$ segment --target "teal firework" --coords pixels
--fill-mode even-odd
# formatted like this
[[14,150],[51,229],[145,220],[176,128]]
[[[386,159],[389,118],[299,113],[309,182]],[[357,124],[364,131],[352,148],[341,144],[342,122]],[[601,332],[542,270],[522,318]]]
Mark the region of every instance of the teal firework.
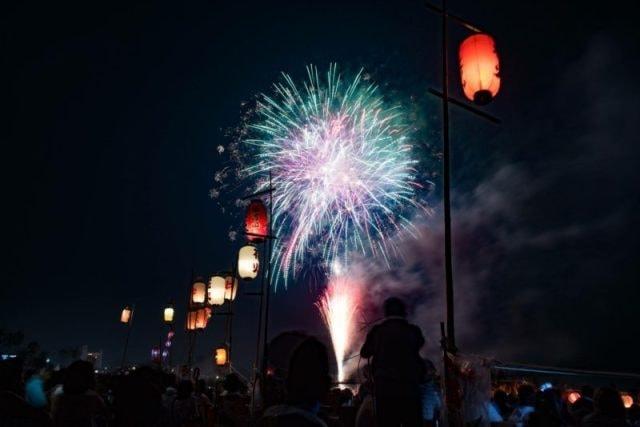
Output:
[[299,84],[283,72],[281,81],[274,84],[272,94],[261,94],[258,99],[256,111],[249,125],[252,137],[244,140],[245,148],[250,149],[252,162],[244,167],[244,175],[256,181],[258,191],[268,186],[264,178],[271,171],[274,189],[274,231],[277,236],[272,261],[279,278],[284,279],[284,284],[312,262],[329,269],[348,264],[350,257],[357,254],[380,257],[388,262],[390,253],[395,250],[392,237],[400,231],[413,231],[409,216],[421,206],[415,194],[419,186],[415,181],[417,160],[413,156],[410,130],[401,106],[387,103],[374,83],[368,81],[362,70],[349,79],[341,75],[334,63],[325,75],[320,75],[314,66],[307,66],[308,79]]

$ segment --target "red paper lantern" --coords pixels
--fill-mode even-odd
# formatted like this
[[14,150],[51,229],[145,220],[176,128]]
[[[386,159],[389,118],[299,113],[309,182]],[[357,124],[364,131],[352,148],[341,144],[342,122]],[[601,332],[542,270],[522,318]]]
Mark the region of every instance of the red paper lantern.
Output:
[[252,242],[262,242],[268,233],[268,221],[266,208],[262,200],[252,200],[247,209],[245,220],[245,231],[247,235],[247,239]]
[[493,38],[486,34],[474,34],[464,40],[460,46],[459,51],[459,59],[462,85],[465,96],[470,100],[477,104],[482,105],[488,104],[495,96],[498,92],[500,87],[499,64],[499,59],[497,55]]

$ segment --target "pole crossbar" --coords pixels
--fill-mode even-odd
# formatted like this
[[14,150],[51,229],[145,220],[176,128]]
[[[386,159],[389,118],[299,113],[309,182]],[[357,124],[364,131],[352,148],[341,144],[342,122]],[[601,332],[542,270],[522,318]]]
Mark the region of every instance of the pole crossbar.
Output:
[[[451,97],[448,97],[448,102],[460,107],[479,116],[480,117],[485,119],[494,124],[500,124],[501,120],[494,116],[490,114],[476,108],[468,104]],[[442,99],[444,95],[439,91],[429,87],[428,92]]]
[[444,11],[443,9],[428,2],[425,2],[424,5],[429,9],[439,14],[444,14],[445,18],[450,18],[471,31],[478,33],[486,33],[482,30],[479,27],[465,19],[460,17]]
[[271,195],[271,193],[275,190],[273,186],[270,187],[264,190],[248,195],[241,198],[241,200],[247,200],[268,194]]

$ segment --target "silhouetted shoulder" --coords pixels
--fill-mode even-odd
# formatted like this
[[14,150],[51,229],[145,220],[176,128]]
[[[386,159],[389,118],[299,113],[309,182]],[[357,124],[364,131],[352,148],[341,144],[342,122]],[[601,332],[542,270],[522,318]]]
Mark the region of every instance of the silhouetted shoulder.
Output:
[[411,324],[410,323],[410,328],[417,338],[418,339],[419,347],[421,347],[424,345],[425,341],[421,328],[420,329],[417,325]]

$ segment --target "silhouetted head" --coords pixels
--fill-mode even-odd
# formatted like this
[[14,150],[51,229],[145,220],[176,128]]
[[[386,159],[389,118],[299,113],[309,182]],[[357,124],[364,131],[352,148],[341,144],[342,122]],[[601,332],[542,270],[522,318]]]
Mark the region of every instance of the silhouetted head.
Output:
[[560,416],[560,403],[555,389],[551,388],[538,393],[536,397],[536,402],[535,407],[538,412],[547,414],[548,415],[552,415],[557,418],[561,417]]
[[523,384],[518,387],[518,400],[520,405],[526,405],[533,406],[535,402],[535,391],[532,385],[527,384]]
[[624,419],[625,415],[625,409],[620,395],[617,390],[607,387],[602,387],[595,393],[594,400],[594,404],[596,411],[603,415],[616,419]]
[[15,393],[21,393],[22,389],[22,380],[23,360],[19,357],[14,359],[10,359],[0,362],[0,390],[11,391]]
[[237,393],[241,391],[243,387],[243,384],[239,376],[235,373],[230,373],[224,378],[223,382],[223,386],[226,391],[230,393]]
[[384,313],[385,317],[395,316],[402,317],[406,317],[407,313],[406,311],[406,307],[403,301],[396,297],[392,297],[385,300],[384,305]]
[[582,397],[594,398],[594,388],[589,385],[583,385],[580,390],[580,393]]
[[65,378],[63,384],[63,389],[65,394],[82,394],[95,387],[95,377],[93,365],[87,361],[78,360],[69,365],[66,371]]
[[503,390],[502,389],[498,389],[494,392],[493,399],[495,402],[500,404],[509,402],[508,401],[508,397],[507,393]]
[[180,400],[188,398],[192,395],[193,391],[193,383],[189,380],[183,380],[178,383],[177,390],[177,399],[181,399]]
[[323,400],[326,396],[330,388],[329,363],[328,352],[326,346],[313,337],[309,337],[299,344],[293,353],[290,360],[287,381],[287,389],[288,399],[290,403],[297,404],[301,403],[310,404]]

